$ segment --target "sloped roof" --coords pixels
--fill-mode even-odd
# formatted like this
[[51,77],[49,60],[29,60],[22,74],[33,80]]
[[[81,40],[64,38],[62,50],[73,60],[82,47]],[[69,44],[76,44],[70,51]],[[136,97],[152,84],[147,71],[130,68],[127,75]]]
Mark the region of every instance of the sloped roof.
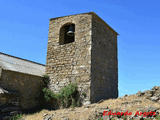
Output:
[[2,69],[7,70],[18,72],[28,74],[39,76],[41,76],[45,74],[45,65],[38,63],[28,60],[13,56],[0,52],[0,67],[2,67]]

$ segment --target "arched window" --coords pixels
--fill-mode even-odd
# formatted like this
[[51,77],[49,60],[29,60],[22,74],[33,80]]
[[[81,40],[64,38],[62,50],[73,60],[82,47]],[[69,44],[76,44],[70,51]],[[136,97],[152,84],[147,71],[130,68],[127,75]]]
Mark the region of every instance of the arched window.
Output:
[[61,45],[73,42],[75,41],[75,33],[74,35],[75,31],[75,24],[65,24],[65,25],[61,27],[59,37],[59,44]]

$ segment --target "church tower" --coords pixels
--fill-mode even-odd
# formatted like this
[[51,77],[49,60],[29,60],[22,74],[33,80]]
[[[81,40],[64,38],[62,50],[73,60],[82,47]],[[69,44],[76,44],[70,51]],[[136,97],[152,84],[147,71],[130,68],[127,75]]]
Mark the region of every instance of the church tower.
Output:
[[86,94],[83,100],[83,103],[89,101],[92,103],[96,102],[102,99],[114,98],[118,97],[118,72],[117,49],[117,33],[112,28],[93,12],[89,12],[91,13],[86,13],[55,18],[50,19],[49,28],[48,42],[47,55],[46,72],[50,77],[51,81],[50,88],[55,92],[59,91],[62,87],[70,83],[77,83],[79,91],[80,91],[81,95]]

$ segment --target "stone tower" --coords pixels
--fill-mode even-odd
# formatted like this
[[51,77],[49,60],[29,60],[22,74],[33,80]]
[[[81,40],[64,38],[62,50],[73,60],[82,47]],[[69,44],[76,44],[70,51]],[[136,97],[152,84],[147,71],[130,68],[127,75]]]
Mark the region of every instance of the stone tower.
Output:
[[[50,76],[51,82],[50,87],[53,91],[57,92],[62,87],[72,82],[78,84],[78,88],[81,93],[81,96],[86,95],[83,99],[83,103],[90,101],[91,103],[96,102],[102,99],[114,98],[118,97],[118,81],[117,46],[117,33],[112,28],[93,12],[88,12],[90,13],[86,13],[74,15],[55,18],[50,19],[49,27],[48,44],[47,56],[46,73]],[[70,35],[69,31],[73,32]]]

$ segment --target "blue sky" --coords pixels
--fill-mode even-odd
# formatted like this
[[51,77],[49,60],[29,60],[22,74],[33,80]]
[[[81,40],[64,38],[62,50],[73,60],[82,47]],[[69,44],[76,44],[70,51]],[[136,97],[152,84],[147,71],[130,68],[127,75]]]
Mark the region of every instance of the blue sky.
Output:
[[46,60],[47,45],[49,21],[50,18],[93,11],[99,15],[103,19],[120,34],[118,37],[118,44],[119,76],[119,95],[121,96],[127,94],[133,94],[140,90],[144,90],[149,89],[156,85],[160,85],[160,21],[160,1],[158,0],[103,0],[0,0],[0,51],[9,54],[45,64]]

